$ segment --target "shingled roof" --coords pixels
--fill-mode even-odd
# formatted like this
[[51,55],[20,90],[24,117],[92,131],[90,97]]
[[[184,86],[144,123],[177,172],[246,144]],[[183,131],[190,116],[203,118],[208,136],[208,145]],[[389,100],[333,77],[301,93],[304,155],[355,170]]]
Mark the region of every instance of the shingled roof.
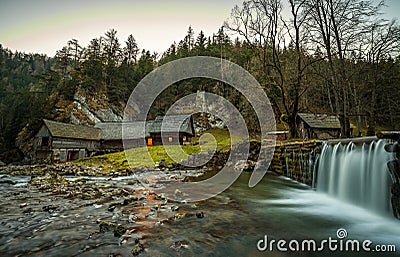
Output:
[[50,133],[53,137],[68,138],[88,140],[99,140],[101,131],[100,129],[92,127],[80,125],[64,123],[53,121],[47,120],[43,120],[45,125],[48,129]]
[[[45,125],[49,130],[51,135],[54,137],[68,138],[88,140],[122,140],[122,135],[123,125],[124,123],[124,131],[125,139],[136,139],[143,138],[143,134],[141,132],[145,123],[145,137],[149,137],[151,133],[160,133],[164,119],[163,132],[179,132],[186,133],[190,135],[194,135],[194,130],[191,116],[183,115],[169,115],[167,116],[158,116],[154,121],[142,121],[123,123],[99,123],[94,127],[64,123],[47,120],[43,120]],[[182,125],[178,127],[181,123]]]
[[[99,123],[94,127],[101,129],[101,139],[106,140],[122,140],[122,129],[123,123]],[[138,121],[136,122],[132,122],[124,123],[124,134],[126,138],[124,139],[134,139],[143,138],[140,136],[144,135],[141,132],[141,131],[145,122],[147,127],[149,124],[149,122],[142,121]],[[151,136],[150,135],[146,129],[145,137]]]
[[[298,113],[298,116],[306,123],[312,128],[333,129],[339,129],[341,128],[339,119],[335,116],[328,115],[324,114],[301,113]],[[356,128],[355,124],[350,123],[350,128]]]
[[[170,115],[166,116],[159,116],[153,121],[149,122],[148,127],[148,131],[151,133],[158,133],[165,132],[177,132],[186,133],[190,135],[194,135],[194,129],[193,127],[191,115]],[[180,127],[178,126],[181,125]]]
[[298,113],[298,115],[306,124],[312,128],[317,128],[330,129],[334,128],[335,129],[339,129],[341,128],[339,120],[336,116],[332,116],[324,114],[320,114],[302,113]]

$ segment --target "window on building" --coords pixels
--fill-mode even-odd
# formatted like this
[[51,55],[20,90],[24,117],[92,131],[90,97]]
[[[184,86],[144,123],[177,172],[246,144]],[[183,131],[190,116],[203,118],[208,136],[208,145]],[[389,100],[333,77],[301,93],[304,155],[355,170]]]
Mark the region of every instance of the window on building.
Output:
[[42,137],[41,144],[41,146],[48,146],[49,144],[49,137]]

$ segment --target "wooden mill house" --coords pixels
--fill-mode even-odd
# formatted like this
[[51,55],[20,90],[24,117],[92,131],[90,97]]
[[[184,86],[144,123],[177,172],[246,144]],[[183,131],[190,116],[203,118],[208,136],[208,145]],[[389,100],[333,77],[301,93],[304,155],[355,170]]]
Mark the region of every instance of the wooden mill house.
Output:
[[68,161],[83,158],[100,149],[100,140],[101,130],[97,128],[87,126],[63,123],[47,120],[43,120],[43,124],[35,136],[33,146],[35,160],[40,161]]
[[[341,129],[340,122],[338,118],[334,116],[323,114],[302,113],[298,113],[297,119],[298,133],[299,138],[307,139],[331,139],[340,137]],[[354,127],[351,123],[351,135]]]
[[[178,145],[191,144],[192,138],[195,134],[192,115],[169,115],[167,116],[158,116],[154,121],[141,121],[124,123],[99,123],[94,127],[64,123],[47,120],[43,120],[43,124],[35,136],[33,146],[33,154],[35,162],[69,161],[94,155],[99,153],[121,151],[125,148],[132,148],[144,146],[163,145]],[[122,134],[123,124],[124,126],[124,139]]]

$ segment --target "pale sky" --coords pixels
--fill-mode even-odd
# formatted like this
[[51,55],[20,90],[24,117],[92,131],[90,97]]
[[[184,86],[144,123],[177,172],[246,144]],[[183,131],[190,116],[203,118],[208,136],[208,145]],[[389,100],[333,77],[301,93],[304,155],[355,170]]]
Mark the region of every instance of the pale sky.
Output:
[[[185,35],[190,24],[197,35],[202,29],[206,36],[210,36],[218,30],[229,16],[234,4],[241,5],[243,0],[125,0],[65,0],[61,1],[51,0],[0,0],[0,44],[12,50],[45,54],[52,56],[65,45],[69,39],[77,39],[82,46],[87,46],[90,40],[101,36],[108,30],[112,28],[117,30],[121,46],[130,34],[134,36],[140,48],[161,53],[167,49],[174,41],[179,42]],[[389,7],[384,9],[389,19],[400,16],[400,0],[385,0]]]

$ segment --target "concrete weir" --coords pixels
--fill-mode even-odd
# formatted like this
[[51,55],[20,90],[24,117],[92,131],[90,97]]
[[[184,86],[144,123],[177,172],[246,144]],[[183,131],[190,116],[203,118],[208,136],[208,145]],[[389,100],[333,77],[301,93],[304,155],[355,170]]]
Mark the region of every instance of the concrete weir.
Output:
[[273,159],[270,166],[270,170],[310,186],[320,192],[349,203],[365,208],[382,215],[393,215],[400,219],[400,132],[383,132],[374,137],[368,137],[320,141],[287,142],[276,145]]
[[322,141],[314,140],[309,141],[293,142],[288,142],[276,143],[274,155],[270,165],[269,170],[279,174],[283,175],[300,182],[312,186],[314,177],[314,166],[316,154],[320,151],[320,146],[322,145]]
[[383,215],[390,215],[391,211],[390,204],[390,187],[392,183],[389,172],[387,172],[387,163],[393,158],[391,154],[385,151],[384,147],[386,143],[384,140],[371,140],[373,141],[356,144],[352,142],[345,144],[340,142],[335,144],[324,143],[321,152],[315,165],[317,175],[316,180],[316,191],[327,194],[332,197],[364,208]]

